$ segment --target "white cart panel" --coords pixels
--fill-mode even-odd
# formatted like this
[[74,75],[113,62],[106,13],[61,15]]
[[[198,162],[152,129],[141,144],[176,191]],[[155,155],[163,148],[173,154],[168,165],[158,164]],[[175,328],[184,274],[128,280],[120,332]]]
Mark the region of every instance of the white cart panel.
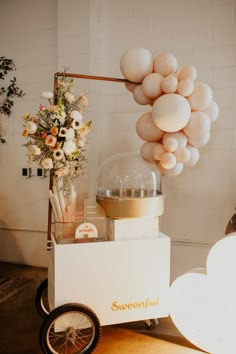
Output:
[[63,304],[75,302],[88,306],[96,313],[102,325],[106,325],[168,316],[167,294],[169,289],[170,273],[170,238],[160,232],[159,238],[140,240],[95,242],[70,244],[59,244],[53,243],[53,247],[49,254],[49,267],[48,274],[49,286],[48,290],[51,309]]

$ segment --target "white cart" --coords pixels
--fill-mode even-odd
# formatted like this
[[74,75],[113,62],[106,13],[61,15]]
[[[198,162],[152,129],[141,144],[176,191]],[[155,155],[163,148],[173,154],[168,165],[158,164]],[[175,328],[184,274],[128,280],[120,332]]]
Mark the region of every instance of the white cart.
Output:
[[[45,318],[40,335],[42,347],[45,353],[91,353],[97,344],[100,336],[100,327],[108,325],[140,320],[155,319],[168,316],[167,294],[169,289],[170,269],[170,238],[160,232],[160,236],[154,239],[124,241],[116,242],[112,241],[69,244],[58,244],[53,240],[53,246],[49,254],[48,285],[48,299],[50,312],[45,314]],[[37,297],[43,306],[42,287]]]
[[[49,203],[48,224],[49,260],[48,277],[39,287],[36,294],[36,306],[39,312],[44,318],[40,333],[40,341],[43,352],[47,354],[62,354],[91,353],[97,345],[100,335],[102,326],[141,320],[147,321],[168,316],[168,295],[170,276],[170,238],[161,233],[149,238],[133,240],[105,241],[76,242],[64,244],[58,244],[54,238],[51,228],[51,209]],[[128,80],[72,74],[65,74],[72,77],[123,82]],[[61,73],[55,73],[54,84]]]

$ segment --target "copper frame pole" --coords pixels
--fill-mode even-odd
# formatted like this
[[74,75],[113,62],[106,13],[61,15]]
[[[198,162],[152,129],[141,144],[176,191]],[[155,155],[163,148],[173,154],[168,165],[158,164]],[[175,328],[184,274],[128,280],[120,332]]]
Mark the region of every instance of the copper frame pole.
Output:
[[[56,90],[58,79],[58,77],[62,76],[67,77],[85,79],[103,81],[130,83],[132,83],[132,82],[126,79],[110,77],[99,76],[89,75],[70,73],[62,72],[56,72],[54,75],[54,90],[53,103],[56,104]],[[49,199],[48,208],[48,218],[47,239],[47,250],[50,250],[52,241],[51,238],[51,229],[52,213],[52,209],[51,204]],[[50,173],[49,182],[49,190],[52,189],[53,181],[53,175],[54,174]]]

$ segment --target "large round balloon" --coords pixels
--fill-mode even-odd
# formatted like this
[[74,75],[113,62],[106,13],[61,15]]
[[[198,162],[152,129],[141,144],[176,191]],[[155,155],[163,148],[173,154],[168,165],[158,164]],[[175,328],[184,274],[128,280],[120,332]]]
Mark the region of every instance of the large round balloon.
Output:
[[166,76],[170,74],[175,72],[177,69],[178,65],[176,57],[170,53],[162,53],[158,55],[157,55],[154,60],[154,72],[158,73],[165,77]]
[[157,143],[153,142],[145,142],[141,147],[140,153],[142,157],[145,161],[150,163],[154,163],[153,152],[153,150]]
[[144,79],[142,83],[143,93],[144,91],[145,96],[150,97],[148,98],[154,99],[158,98],[162,93],[161,87],[161,83],[163,78],[163,76],[157,73],[149,73]]
[[153,61],[151,53],[146,49],[144,48],[131,48],[126,51],[121,58],[120,65],[120,69],[125,78],[135,83],[141,83],[145,77],[146,76],[153,71]]
[[205,109],[210,105],[212,101],[213,95],[211,88],[206,84],[202,82],[195,82],[194,89],[191,95],[187,97],[188,102],[189,101],[192,111],[196,111],[199,110],[201,111]]
[[176,132],[184,127],[188,122],[190,118],[191,114],[191,108],[188,102],[185,98],[180,95],[176,94],[165,94],[158,98],[155,102],[153,106],[152,113],[152,118],[155,124],[162,130],[166,132]]
[[161,129],[156,126],[153,121],[151,112],[147,112],[147,113],[142,114],[136,123],[136,131],[139,137],[144,140],[148,142],[156,142],[158,141],[163,137],[164,133]]

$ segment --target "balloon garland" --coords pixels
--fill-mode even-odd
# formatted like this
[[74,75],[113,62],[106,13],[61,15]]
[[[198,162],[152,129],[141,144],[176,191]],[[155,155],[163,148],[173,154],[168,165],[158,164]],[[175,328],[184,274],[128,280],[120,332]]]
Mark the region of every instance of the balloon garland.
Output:
[[210,133],[211,125],[218,118],[219,112],[219,108],[217,104],[213,99],[213,94],[211,88],[203,82],[197,81],[197,70],[191,65],[187,65],[178,68],[177,58],[170,53],[162,53],[153,58],[150,52],[144,48],[130,48],[122,56],[120,62],[120,69],[125,78],[131,82],[126,84],[127,89],[131,92],[136,103],[143,105],[151,105],[151,111],[141,115],[136,124],[136,131],[139,137],[145,141],[142,146],[140,152],[142,157],[148,162],[158,164],[162,174],[167,175],[176,176],[180,174],[184,167],[192,167],[199,161],[199,148],[207,144],[210,138]]

